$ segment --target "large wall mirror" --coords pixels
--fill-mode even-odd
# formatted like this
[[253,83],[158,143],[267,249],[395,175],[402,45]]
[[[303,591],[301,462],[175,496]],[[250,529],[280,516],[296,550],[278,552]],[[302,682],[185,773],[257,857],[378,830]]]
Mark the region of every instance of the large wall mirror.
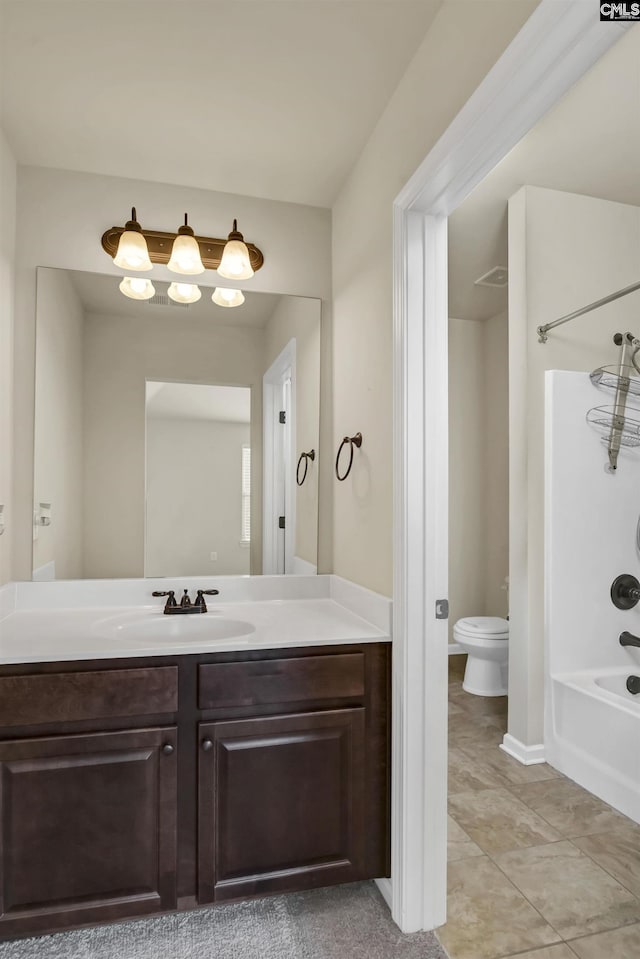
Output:
[[319,409],[320,395],[320,300],[249,292],[241,307],[221,307],[212,302],[213,284],[195,304],[177,305],[167,295],[167,283],[155,282],[155,297],[141,302],[120,293],[119,277],[39,267],[37,274],[36,372],[33,537],[33,578],[37,580],[313,572],[317,570]]

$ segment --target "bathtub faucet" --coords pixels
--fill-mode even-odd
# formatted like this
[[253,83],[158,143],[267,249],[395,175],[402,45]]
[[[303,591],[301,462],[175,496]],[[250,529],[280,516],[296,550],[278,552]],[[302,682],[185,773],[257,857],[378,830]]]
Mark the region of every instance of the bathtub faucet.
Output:
[[627,631],[621,633],[619,638],[619,642],[621,646],[626,647],[628,646],[640,648],[640,638],[635,636]]
[[632,574],[620,574],[613,582],[610,593],[612,601],[617,608],[623,610],[629,610],[635,607],[640,600],[640,581]]

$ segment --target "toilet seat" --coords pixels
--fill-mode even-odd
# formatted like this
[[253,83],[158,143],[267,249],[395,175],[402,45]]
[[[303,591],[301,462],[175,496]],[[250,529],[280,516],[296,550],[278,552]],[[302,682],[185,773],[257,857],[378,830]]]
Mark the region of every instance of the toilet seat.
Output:
[[497,617],[467,617],[457,621],[454,627],[454,634],[458,633],[462,637],[470,639],[495,640],[508,640],[509,636],[509,622],[503,618]]

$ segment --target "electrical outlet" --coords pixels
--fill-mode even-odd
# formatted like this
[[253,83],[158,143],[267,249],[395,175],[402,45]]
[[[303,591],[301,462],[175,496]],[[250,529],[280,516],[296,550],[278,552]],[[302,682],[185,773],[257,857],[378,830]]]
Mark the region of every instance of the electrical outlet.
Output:
[[217,561],[218,557],[218,556],[217,552],[210,552],[210,561]]

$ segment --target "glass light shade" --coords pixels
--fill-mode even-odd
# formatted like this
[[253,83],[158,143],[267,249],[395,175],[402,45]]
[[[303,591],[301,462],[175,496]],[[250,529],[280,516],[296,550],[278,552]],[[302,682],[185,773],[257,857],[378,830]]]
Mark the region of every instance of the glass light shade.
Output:
[[142,233],[136,230],[125,230],[120,237],[116,254],[113,260],[115,265],[126,270],[143,271],[150,271],[153,267],[150,260],[146,240]]
[[213,302],[222,307],[235,307],[241,305],[246,301],[242,291],[224,288],[216,288],[212,295]]
[[228,279],[249,279],[255,274],[251,265],[248,247],[244,242],[243,235],[237,229],[237,221],[234,219],[232,229],[224,248],[220,264],[217,271],[220,275]]
[[171,283],[167,291],[168,296],[177,303],[187,304],[197,302],[201,297],[201,291],[197,285],[182,283]]
[[222,276],[229,279],[250,279],[254,274],[250,261],[248,248],[244,242],[240,240],[229,240],[226,244],[223,253],[222,259],[218,268],[217,272]]
[[147,300],[153,297],[156,291],[150,280],[142,277],[124,277],[119,286],[120,291],[126,296],[135,300]]
[[171,257],[167,265],[170,271],[184,275],[195,275],[203,273],[205,269],[201,258],[199,246],[193,235],[183,234],[178,234],[174,241],[172,249]]

